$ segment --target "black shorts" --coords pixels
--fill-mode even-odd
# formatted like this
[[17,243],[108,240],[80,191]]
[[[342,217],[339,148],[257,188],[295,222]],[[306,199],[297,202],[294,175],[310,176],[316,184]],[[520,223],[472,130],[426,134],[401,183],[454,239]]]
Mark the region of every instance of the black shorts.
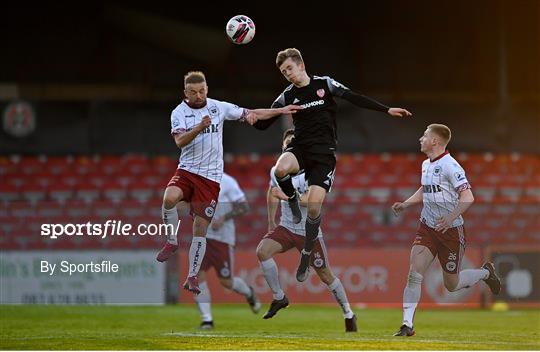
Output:
[[333,154],[314,153],[306,151],[302,148],[298,146],[290,146],[284,150],[286,152],[290,152],[294,154],[299,164],[300,169],[300,173],[304,172],[309,186],[314,185],[320,186],[328,192],[330,192],[334,179],[335,174],[336,160],[335,155]]

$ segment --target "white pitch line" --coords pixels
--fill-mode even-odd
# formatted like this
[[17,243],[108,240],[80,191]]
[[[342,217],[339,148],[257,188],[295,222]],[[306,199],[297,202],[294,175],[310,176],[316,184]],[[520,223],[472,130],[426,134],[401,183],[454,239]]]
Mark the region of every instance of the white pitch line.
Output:
[[[206,337],[229,338],[257,338],[280,339],[286,338],[287,339],[312,340],[318,340],[321,338],[293,335],[272,335],[250,334],[241,335],[237,334],[222,334],[178,332],[171,333],[166,333],[162,335],[186,337]],[[518,342],[496,341],[487,342],[483,341],[461,341],[429,339],[419,339],[417,338],[409,339],[406,341],[428,343],[448,343],[470,345],[476,344],[485,345],[515,345],[540,347],[540,343],[526,343]],[[398,342],[401,340],[397,338],[390,339],[372,338],[361,337],[352,339],[351,338],[337,337],[331,336],[331,340],[354,341],[392,342]]]

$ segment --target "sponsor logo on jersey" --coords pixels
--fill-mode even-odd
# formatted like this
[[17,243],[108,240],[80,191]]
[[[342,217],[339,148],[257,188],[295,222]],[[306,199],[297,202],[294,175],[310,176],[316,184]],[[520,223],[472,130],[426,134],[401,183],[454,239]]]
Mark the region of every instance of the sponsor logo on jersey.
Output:
[[461,181],[466,179],[465,178],[464,174],[460,172],[456,172],[454,175],[457,181]]
[[325,94],[325,90],[323,89],[318,89],[316,93],[318,97],[319,96],[321,98],[323,98]]
[[304,109],[317,106],[324,105],[324,100],[321,99],[321,100],[309,102],[301,105]]
[[209,133],[215,133],[219,132],[218,128],[218,124],[212,124],[208,126],[200,133],[204,134]]
[[442,189],[440,185],[424,185],[422,186],[423,190],[423,193],[435,193],[442,192]]

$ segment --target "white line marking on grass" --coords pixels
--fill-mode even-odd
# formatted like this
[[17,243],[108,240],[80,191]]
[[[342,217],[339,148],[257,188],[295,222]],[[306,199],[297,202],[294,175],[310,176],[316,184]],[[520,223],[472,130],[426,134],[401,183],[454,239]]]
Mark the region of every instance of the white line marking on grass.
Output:
[[[255,338],[278,339],[288,339],[311,340],[319,340],[320,338],[306,336],[292,335],[285,335],[243,334],[231,334],[209,333],[172,332],[163,334],[163,335],[185,337],[203,337],[226,338]],[[511,345],[532,346],[536,347],[540,346],[540,343],[506,342],[508,341],[492,341],[488,342],[484,341],[465,341],[426,339],[416,337],[407,339],[407,341],[425,343],[436,343],[472,345]],[[334,340],[351,341],[355,342],[359,341],[382,342],[399,342],[405,339],[393,338],[389,339],[379,338],[355,337],[351,338],[331,336],[330,339]]]

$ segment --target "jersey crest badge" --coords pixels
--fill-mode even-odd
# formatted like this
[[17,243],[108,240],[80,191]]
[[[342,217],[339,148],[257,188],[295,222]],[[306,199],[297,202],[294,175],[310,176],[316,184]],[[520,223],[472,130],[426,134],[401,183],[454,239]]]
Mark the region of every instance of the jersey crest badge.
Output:
[[323,98],[325,94],[325,90],[323,89],[318,89],[316,93],[320,98]]

